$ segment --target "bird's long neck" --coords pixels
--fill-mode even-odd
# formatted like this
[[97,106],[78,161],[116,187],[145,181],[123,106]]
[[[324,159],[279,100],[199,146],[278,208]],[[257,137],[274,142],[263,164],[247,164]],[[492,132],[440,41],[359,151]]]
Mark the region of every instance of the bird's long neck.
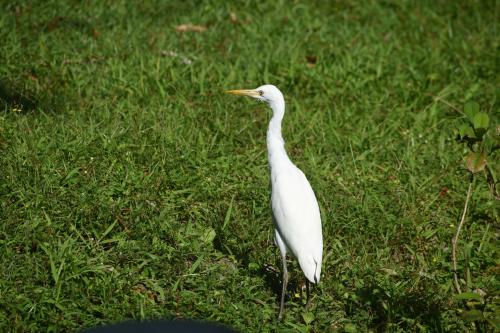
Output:
[[270,104],[270,106],[273,111],[273,115],[270,121],[267,133],[267,139],[268,157],[272,175],[282,169],[293,165],[290,160],[285,150],[284,144],[284,140],[281,133],[281,125],[285,110],[284,98]]

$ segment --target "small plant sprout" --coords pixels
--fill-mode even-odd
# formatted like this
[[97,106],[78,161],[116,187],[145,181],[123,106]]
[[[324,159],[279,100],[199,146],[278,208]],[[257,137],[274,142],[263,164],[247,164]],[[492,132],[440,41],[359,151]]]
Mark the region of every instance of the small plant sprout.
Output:
[[[469,151],[465,158],[465,164],[466,168],[469,173],[469,183],[464,206],[459,223],[452,241],[452,263],[455,288],[458,294],[456,300],[466,300],[469,309],[463,313],[464,317],[471,317],[467,320],[480,321],[485,321],[483,314],[477,309],[478,301],[483,297],[476,292],[471,292],[467,290],[463,293],[460,283],[457,266],[457,246],[460,234],[466,218],[469,204],[477,176],[483,173],[491,193],[496,200],[500,199],[496,185],[498,181],[493,169],[490,165],[494,159],[494,154],[500,147],[500,125],[491,130],[490,118],[486,112],[480,111],[480,107],[478,103],[474,102],[468,102],[464,107],[465,120],[458,127],[457,141],[466,145]],[[468,283],[466,288],[470,287],[470,272],[468,267],[466,273]]]

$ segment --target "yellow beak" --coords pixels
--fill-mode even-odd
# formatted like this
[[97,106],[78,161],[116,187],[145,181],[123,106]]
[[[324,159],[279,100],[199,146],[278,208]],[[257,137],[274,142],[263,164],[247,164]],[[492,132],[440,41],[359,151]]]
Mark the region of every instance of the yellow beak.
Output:
[[256,90],[250,89],[252,90],[229,90],[224,92],[226,93],[236,95],[248,96],[253,97],[258,97],[259,95],[259,94]]

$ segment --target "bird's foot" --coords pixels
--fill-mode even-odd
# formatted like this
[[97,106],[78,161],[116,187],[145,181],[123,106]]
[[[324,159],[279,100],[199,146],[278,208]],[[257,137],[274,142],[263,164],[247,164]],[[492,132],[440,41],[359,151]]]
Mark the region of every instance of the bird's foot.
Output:
[[282,303],[280,306],[280,310],[278,316],[278,321],[282,321],[283,320],[284,312],[284,307]]

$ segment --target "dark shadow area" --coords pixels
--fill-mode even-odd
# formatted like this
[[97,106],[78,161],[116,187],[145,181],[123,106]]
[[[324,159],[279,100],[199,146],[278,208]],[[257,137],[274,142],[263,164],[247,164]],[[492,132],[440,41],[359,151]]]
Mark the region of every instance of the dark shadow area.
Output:
[[63,109],[72,99],[63,89],[65,84],[64,80],[55,76],[51,80],[50,84],[45,84],[44,87],[39,89],[40,94],[28,89],[20,87],[8,80],[0,78],[0,111],[4,111],[9,108],[16,112],[23,114],[27,114],[35,112],[37,110],[43,110],[47,112],[56,112]]
[[433,299],[431,291],[422,287],[408,294],[391,297],[390,292],[386,292],[382,286],[372,283],[357,291],[358,300],[350,300],[346,306],[346,314],[349,316],[355,316],[361,310],[368,312],[373,319],[367,326],[377,332],[384,332],[391,328],[387,326],[391,323],[397,323],[399,327],[405,327],[404,319],[408,319],[406,329],[411,331],[415,328],[411,321],[415,320],[431,328],[433,332],[440,332],[444,330],[441,322],[442,304]]
[[[224,239],[220,236],[223,232],[217,232],[217,235],[214,240],[214,248],[220,252],[229,255],[233,255],[238,259],[240,268],[246,271],[250,275],[261,277],[265,281],[265,285],[272,290],[275,296],[277,306],[279,306],[281,297],[282,285],[282,266],[281,257],[277,245],[275,248],[276,257],[273,263],[259,262],[259,268],[253,269],[249,268],[249,264],[254,261],[250,261],[250,251],[242,251],[235,248],[229,249],[227,247],[224,243]],[[287,291],[285,301],[289,300],[291,295],[302,292],[305,285],[305,277],[301,270],[296,260],[291,254],[287,254],[287,264],[289,280],[287,286]],[[305,300],[305,291],[303,296]]]
[[23,111],[32,111],[37,108],[39,103],[35,97],[25,92],[21,92],[10,84],[5,81],[0,79],[0,101],[2,105],[2,109],[9,108],[17,108]]
[[154,332],[163,333],[170,333],[168,332],[177,333],[236,333],[236,331],[230,328],[214,323],[190,320],[176,320],[172,321],[162,320],[157,320],[153,321],[142,321],[144,322],[132,321],[84,330],[87,333],[134,333],[145,332],[156,333]]

